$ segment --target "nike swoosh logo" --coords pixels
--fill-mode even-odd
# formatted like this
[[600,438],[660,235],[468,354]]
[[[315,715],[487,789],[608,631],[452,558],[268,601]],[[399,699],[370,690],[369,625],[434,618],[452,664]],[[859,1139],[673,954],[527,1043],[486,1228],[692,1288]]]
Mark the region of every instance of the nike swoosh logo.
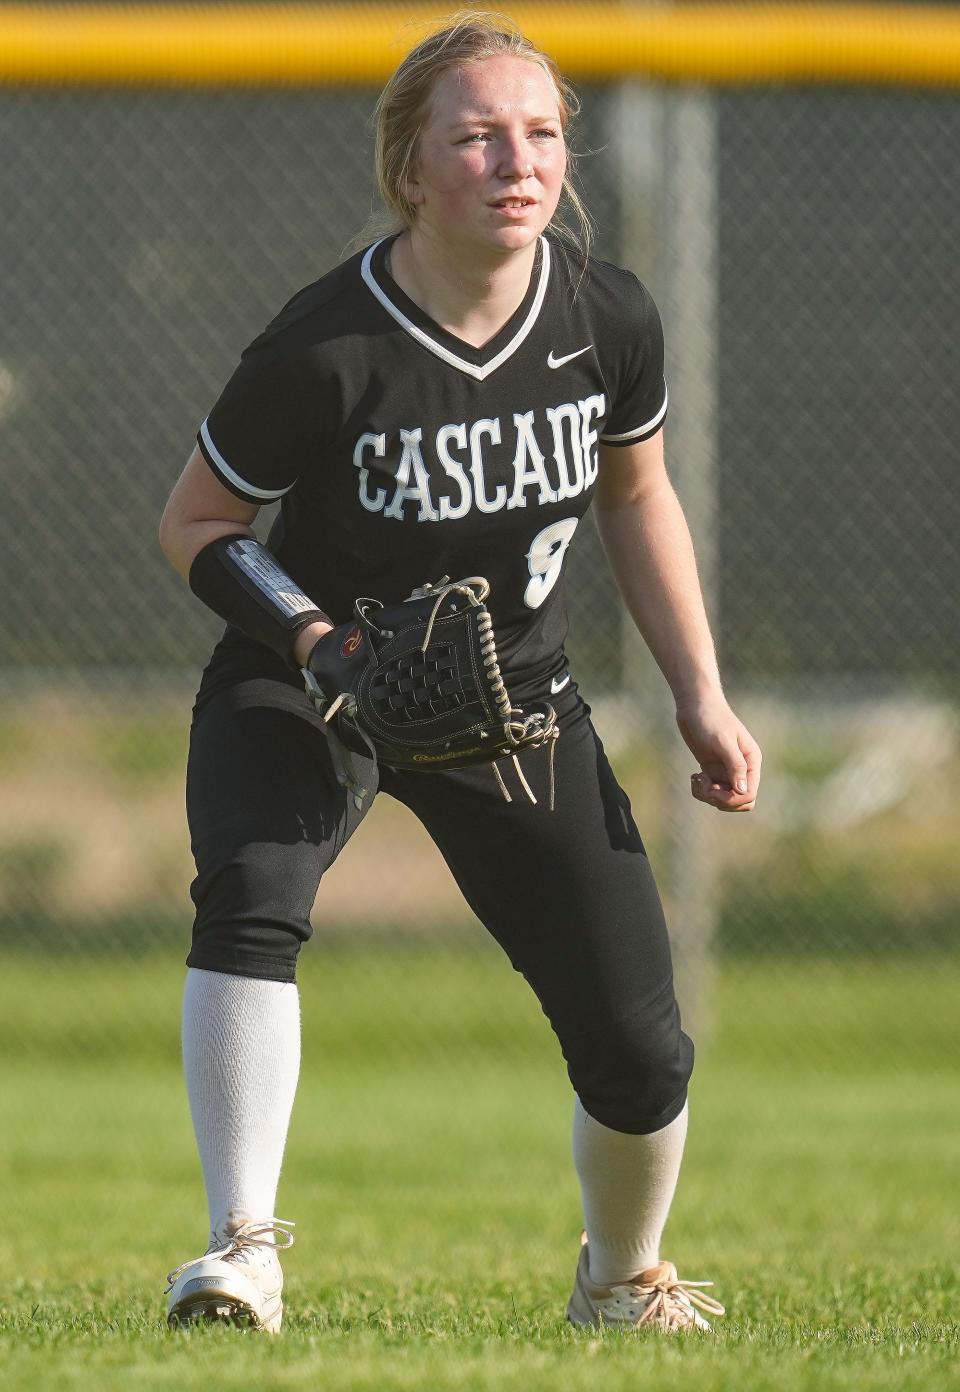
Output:
[[555,695],[561,691],[570,681],[570,674],[568,673],[560,679],[554,677],[551,682],[551,694]]
[[548,367],[555,369],[560,367],[587,352],[593,347],[592,343],[570,354],[560,357],[555,357],[552,349],[547,358]]

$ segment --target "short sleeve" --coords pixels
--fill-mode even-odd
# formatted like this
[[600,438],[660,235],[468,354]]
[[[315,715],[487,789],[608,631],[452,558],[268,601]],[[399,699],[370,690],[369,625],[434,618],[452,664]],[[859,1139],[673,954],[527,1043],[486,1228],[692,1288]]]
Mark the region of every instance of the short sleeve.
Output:
[[618,333],[617,378],[613,385],[611,410],[600,439],[605,445],[622,446],[631,445],[652,437],[662,427],[667,411],[667,391],[664,375],[664,346],[661,319],[655,303],[647,288],[627,271],[622,304],[623,315]]
[[201,452],[220,482],[237,496],[256,505],[276,501],[292,488],[316,452],[309,401],[298,353],[279,349],[274,343],[257,341],[244,353],[240,363],[196,436]]

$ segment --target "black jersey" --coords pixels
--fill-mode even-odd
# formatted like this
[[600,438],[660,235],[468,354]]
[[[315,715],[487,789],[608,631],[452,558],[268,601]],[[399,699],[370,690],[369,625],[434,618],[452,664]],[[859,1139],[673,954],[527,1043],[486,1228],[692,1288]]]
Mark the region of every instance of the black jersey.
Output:
[[201,451],[221,482],[246,502],[282,502],[269,542],[285,569],[336,623],[348,619],[357,595],[395,601],[426,581],[484,575],[492,585],[490,604],[504,672],[529,673],[555,663],[567,632],[561,575],[565,553],[591,500],[598,473],[598,444],[628,445],[656,434],[666,414],[662,330],[651,294],[630,272],[592,259],[584,271],[549,234],[539,239],[529,287],[521,305],[491,341],[477,349],[437,325],[401,291],[386,268],[390,238],[377,242],[296,295],[250,347],[197,435]]

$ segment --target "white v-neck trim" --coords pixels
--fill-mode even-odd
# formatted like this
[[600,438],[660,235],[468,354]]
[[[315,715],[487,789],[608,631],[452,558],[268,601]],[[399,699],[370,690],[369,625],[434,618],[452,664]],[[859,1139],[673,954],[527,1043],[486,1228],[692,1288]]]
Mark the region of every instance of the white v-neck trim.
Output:
[[514,337],[488,362],[481,366],[469,362],[443,345],[412,321],[390,298],[373,274],[372,261],[375,252],[385,239],[381,239],[370,247],[364,255],[361,265],[362,278],[376,298],[387,311],[411,336],[445,362],[481,382],[497,369],[521,346],[536,322],[546,294],[550,271],[550,246],[542,234],[539,239],[541,250],[541,262],[539,282],[530,310]]

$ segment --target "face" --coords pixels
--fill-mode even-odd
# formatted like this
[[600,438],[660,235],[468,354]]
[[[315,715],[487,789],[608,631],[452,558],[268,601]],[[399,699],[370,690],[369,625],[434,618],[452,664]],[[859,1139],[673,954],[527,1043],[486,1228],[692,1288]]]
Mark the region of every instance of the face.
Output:
[[416,212],[416,229],[466,253],[511,253],[529,246],[550,222],[560,197],[566,165],[566,153],[556,92],[549,76],[538,63],[511,56],[498,56],[446,71],[436,81],[408,193]]

